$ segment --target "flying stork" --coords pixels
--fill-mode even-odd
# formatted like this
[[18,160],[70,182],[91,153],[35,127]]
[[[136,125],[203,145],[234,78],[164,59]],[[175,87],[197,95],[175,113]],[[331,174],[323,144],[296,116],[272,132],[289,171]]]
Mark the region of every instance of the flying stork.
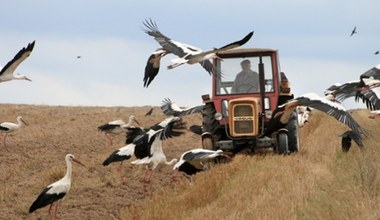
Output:
[[357,34],[356,30],[356,26],[354,26],[354,28],[351,32],[350,37],[351,37],[355,34]]
[[371,110],[379,109],[379,104],[375,105],[377,98],[377,93],[376,88],[380,86],[380,64],[359,75],[361,76],[359,80],[350,81],[346,83],[342,84],[335,84],[331,86],[325,90],[325,98],[331,101],[341,103],[346,99],[351,97],[355,97],[355,101],[359,101],[360,98],[365,103],[367,108]]
[[189,150],[183,153],[180,158],[178,162],[173,166],[173,170],[177,171],[176,173],[179,171],[186,173],[188,175],[192,175],[198,173],[196,172],[204,171],[208,169],[207,162],[209,162],[214,159],[218,157],[225,157],[231,160],[231,158],[221,150],[210,150],[201,148],[197,148],[195,149]]
[[149,128],[129,127],[127,133],[126,145],[123,147],[115,151],[103,162],[103,166],[107,166],[112,163],[115,162],[127,160],[134,156],[138,159],[133,162],[133,164],[151,163],[150,162],[154,165],[154,169],[160,162],[167,162],[164,154],[162,150],[162,141],[166,139],[174,137],[179,136],[184,133],[180,130],[186,127],[181,118],[177,117],[169,117],[161,122],[154,125]]
[[134,122],[139,125],[141,124],[139,123],[134,115],[130,115],[128,123],[126,123],[122,120],[120,119],[109,122],[98,127],[98,129],[100,132],[104,132],[105,135],[110,142],[110,145],[112,145],[113,136],[115,136],[126,132],[126,128],[131,127]]
[[[191,64],[199,63],[210,75],[214,72],[214,66],[210,60],[212,58],[217,57],[218,52],[224,51],[238,47],[243,45],[250,40],[254,32],[251,32],[242,39],[238,41],[231,43],[219,48],[215,48],[211,50],[205,51],[190,45],[175,41],[166,36],[160,32],[156,23],[150,19],[149,21],[145,19],[144,25],[147,29],[144,30],[147,34],[155,38],[155,40],[159,43],[161,47],[151,54],[148,59],[147,64],[145,68],[144,81],[144,87],[148,87],[152,80],[158,73],[160,65],[160,59],[167,54],[172,53],[180,58],[174,60],[167,68],[172,69],[186,63]],[[217,75],[221,75],[220,73]]]
[[5,148],[6,146],[6,138],[8,134],[20,129],[23,125],[29,125],[23,120],[22,116],[18,116],[16,120],[17,120],[17,125],[16,123],[8,122],[4,122],[0,124],[0,131],[1,133],[5,133],[5,136],[3,137],[3,141]]
[[0,74],[0,82],[4,82],[12,80],[25,80],[32,81],[24,75],[22,75],[18,74],[14,75],[14,72],[19,65],[28,57],[29,57],[34,47],[36,41],[32,41],[34,42],[28,44],[28,46],[23,48],[16,54],[14,58],[10,61],[1,69]]
[[65,159],[67,168],[66,175],[61,179],[49,185],[41,192],[37,198],[32,204],[29,209],[29,213],[31,213],[38,209],[46,206],[50,204],[49,213],[51,219],[56,219],[56,215],[58,203],[58,201],[64,197],[69,191],[71,186],[72,170],[72,162],[75,162],[83,166],[85,166],[81,162],[76,159],[73,154],[66,154]]
[[191,114],[197,113],[201,113],[205,106],[203,105],[199,105],[186,108],[182,108],[178,106],[175,102],[172,102],[169,98],[165,98],[162,102],[161,107],[162,112],[167,116],[177,116],[179,117]]
[[145,113],[145,116],[149,116],[152,115],[154,108],[150,108],[148,112]]
[[367,133],[354,119],[345,109],[345,108],[336,102],[332,102],[324,98],[320,97],[314,93],[308,93],[289,101],[282,105],[278,106],[275,110],[267,128],[264,132],[264,136],[267,136],[273,133],[286,126],[289,120],[290,116],[294,109],[298,106],[306,106],[317,109],[333,117],[340,122],[345,124],[352,129],[353,133],[361,139],[363,134],[366,135]]

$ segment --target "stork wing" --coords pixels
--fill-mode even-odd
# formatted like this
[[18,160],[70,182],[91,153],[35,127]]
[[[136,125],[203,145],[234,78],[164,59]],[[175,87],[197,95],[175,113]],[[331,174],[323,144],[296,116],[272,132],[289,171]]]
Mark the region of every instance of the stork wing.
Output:
[[371,78],[380,80],[380,64],[368,70],[361,75],[360,74],[360,79],[367,78]]
[[170,116],[176,116],[178,117],[196,113],[200,113],[203,110],[204,106],[205,105],[199,105],[187,108],[180,108],[176,103],[172,102],[169,98],[165,98],[161,106],[161,109],[165,115]]
[[28,46],[23,48],[16,54],[14,58],[5,65],[2,69],[0,73],[0,75],[11,74],[12,74],[19,65],[22,62],[30,55],[34,47],[35,41],[32,41],[34,42],[28,44]]
[[250,39],[253,35],[254,32],[251,32],[242,39],[226,45],[215,49],[202,52],[195,55],[193,56],[197,56],[204,57],[209,54],[213,53],[217,53],[223,51],[229,50],[243,45],[250,40]]
[[341,102],[348,98],[352,97],[356,95],[356,92],[360,82],[359,80],[355,81],[351,81],[343,84],[335,84],[326,89],[324,93],[326,94],[333,93],[337,101]]
[[185,133],[184,132],[176,129],[181,129],[185,128],[184,126],[184,122],[182,122],[182,119],[178,117],[172,117],[171,119],[170,117],[170,122],[165,125],[161,134],[160,135],[160,139],[163,140],[170,138],[176,137],[181,135]]
[[185,45],[179,42],[176,42],[172,40],[171,39],[160,32],[156,23],[150,19],[150,21],[146,20],[143,23],[146,28],[148,28],[144,31],[149,35],[155,38],[155,39],[161,46],[165,50],[170,53],[172,53],[180,57],[182,57],[186,54],[184,50]]
[[183,155],[183,159],[187,161],[200,160],[200,161],[205,160],[219,156],[219,152],[211,150],[203,149],[194,149],[189,151]]
[[380,88],[377,87],[377,88],[370,89],[359,96],[363,101],[366,105],[368,110],[380,110]]
[[326,99],[322,98],[317,95],[313,93],[309,93],[283,104],[286,105],[293,106],[295,109],[295,106],[303,105],[317,109],[329,115],[334,117],[337,120],[345,124],[349,127],[356,133],[359,135],[364,134],[366,134],[366,132],[353,118],[344,108],[344,107],[337,103],[332,102]]
[[359,147],[363,147],[362,137],[356,133],[350,130],[348,131],[347,131],[340,135],[338,136],[345,137],[351,139],[353,139],[355,142]]
[[143,82],[144,80],[144,87],[146,87],[147,88],[156,76],[158,74],[160,66],[160,61],[162,56],[166,55],[167,52],[166,51],[162,49],[158,49],[149,56],[145,69],[144,77]]

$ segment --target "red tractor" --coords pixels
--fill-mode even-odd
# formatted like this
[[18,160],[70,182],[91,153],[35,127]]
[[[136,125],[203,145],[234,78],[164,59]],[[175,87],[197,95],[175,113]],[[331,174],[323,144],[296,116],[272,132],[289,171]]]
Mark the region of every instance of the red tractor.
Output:
[[[257,148],[273,148],[275,152],[282,154],[292,152],[297,152],[299,149],[299,138],[297,114],[296,111],[293,112],[286,127],[272,132],[268,133],[271,118],[277,106],[293,98],[287,78],[280,70],[277,50],[271,49],[247,48],[230,50],[217,55],[222,59],[217,59],[213,60],[216,72],[213,76],[212,81],[212,98],[209,94],[201,96],[205,105],[202,112],[203,124],[202,142],[203,148],[216,150],[219,149],[236,153],[244,149],[254,153]],[[252,70],[258,74],[256,87],[248,84],[239,85],[239,89],[233,88],[236,75],[241,71],[241,65],[244,60],[249,60],[251,65]]]

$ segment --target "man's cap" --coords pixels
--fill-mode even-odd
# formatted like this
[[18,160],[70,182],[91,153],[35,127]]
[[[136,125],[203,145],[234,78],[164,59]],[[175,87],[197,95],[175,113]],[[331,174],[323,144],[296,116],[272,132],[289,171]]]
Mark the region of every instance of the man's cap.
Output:
[[239,64],[243,65],[246,64],[250,64],[250,60],[246,59],[244,60]]

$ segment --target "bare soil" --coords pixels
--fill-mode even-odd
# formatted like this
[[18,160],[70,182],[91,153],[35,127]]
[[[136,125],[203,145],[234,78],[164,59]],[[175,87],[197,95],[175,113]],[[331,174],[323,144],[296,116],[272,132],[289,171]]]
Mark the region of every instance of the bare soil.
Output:
[[[144,190],[143,180],[146,168],[133,166],[129,163],[132,159],[123,163],[122,172],[118,171],[119,163],[114,163],[107,167],[102,167],[102,162],[114,151],[124,145],[125,138],[123,135],[115,137],[111,147],[104,135],[97,130],[98,126],[113,120],[120,119],[127,121],[130,115],[135,115],[142,126],[148,127],[166,118],[156,106],[151,116],[143,116],[152,106],[136,107],[78,107],[0,104],[0,121],[16,122],[16,117],[20,114],[29,125],[7,136],[7,148],[0,141],[0,219],[48,219],[48,207],[41,208],[30,214],[28,212],[30,206],[44,187],[62,177],[66,173],[65,154],[70,153],[87,166],[85,168],[74,164],[72,186],[70,191],[60,203],[58,207],[58,219],[120,219],[120,210],[130,206],[136,202],[148,199],[156,191],[164,187],[171,187],[172,167],[162,166],[154,172],[152,184]],[[180,137],[170,139],[164,142],[164,150],[168,159],[177,158],[186,150],[201,146],[200,136],[187,132]],[[195,115],[184,118],[190,124],[200,124],[200,115]],[[123,184],[121,180],[121,173],[125,179]]]

